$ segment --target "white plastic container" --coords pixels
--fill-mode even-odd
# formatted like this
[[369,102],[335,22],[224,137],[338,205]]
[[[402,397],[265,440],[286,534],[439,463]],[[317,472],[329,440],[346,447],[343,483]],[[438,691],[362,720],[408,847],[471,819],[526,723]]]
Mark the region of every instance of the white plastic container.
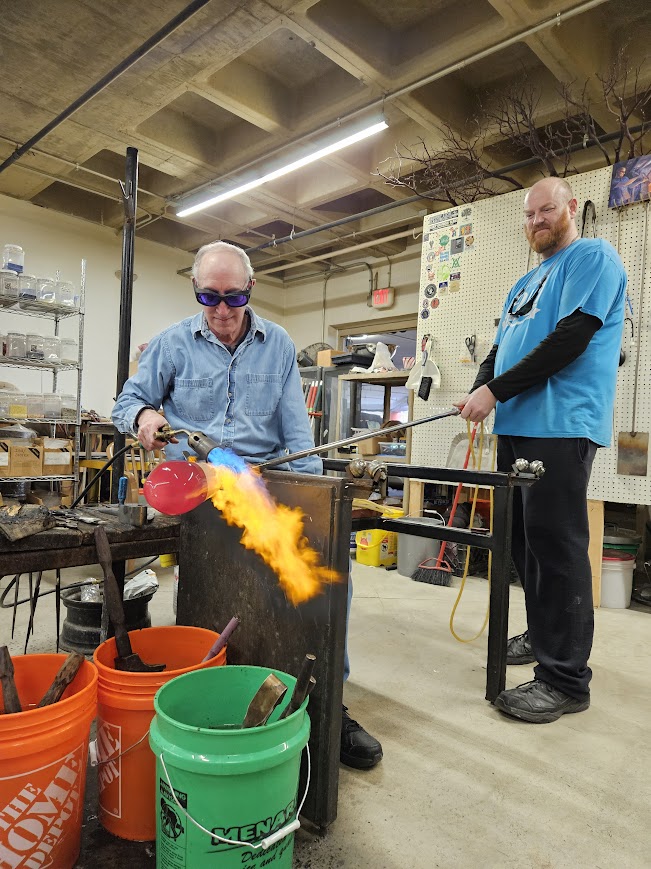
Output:
[[23,273],[19,275],[19,308],[26,310],[38,310],[38,279],[34,276]]
[[0,306],[7,307],[14,304],[18,301],[19,287],[19,277],[17,273],[10,269],[0,269]]
[[61,350],[60,359],[62,364],[76,364],[78,361],[78,344],[76,340],[72,338],[61,338]]
[[12,332],[8,332],[6,338],[6,356],[10,358],[22,359],[26,358],[26,337],[24,333]]
[[51,364],[59,364],[61,359],[61,340],[56,336],[46,336],[44,339],[44,361]]
[[27,417],[35,419],[39,419],[44,417],[43,397],[43,393],[26,393]]
[[62,405],[61,400],[61,396],[55,393],[45,393],[43,396],[43,409],[44,417],[48,419],[59,419],[61,416],[61,409]]
[[19,274],[23,272],[24,264],[24,252],[21,246],[13,244],[5,244],[3,249],[2,260],[2,269],[9,269]]
[[613,608],[617,609],[630,607],[635,565],[635,557],[631,554],[618,552],[616,557],[612,554],[615,550],[608,550],[609,554],[602,558],[601,596],[600,606],[606,608]]
[[77,409],[75,396],[71,394],[61,394],[61,418],[70,421],[76,421],[77,417]]

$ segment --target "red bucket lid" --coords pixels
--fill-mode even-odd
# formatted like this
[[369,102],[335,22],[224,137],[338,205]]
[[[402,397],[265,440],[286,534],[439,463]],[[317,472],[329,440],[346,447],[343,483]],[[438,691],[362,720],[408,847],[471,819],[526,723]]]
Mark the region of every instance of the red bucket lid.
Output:
[[602,559],[604,561],[633,561],[636,559],[634,554],[619,550],[609,550],[603,550]]

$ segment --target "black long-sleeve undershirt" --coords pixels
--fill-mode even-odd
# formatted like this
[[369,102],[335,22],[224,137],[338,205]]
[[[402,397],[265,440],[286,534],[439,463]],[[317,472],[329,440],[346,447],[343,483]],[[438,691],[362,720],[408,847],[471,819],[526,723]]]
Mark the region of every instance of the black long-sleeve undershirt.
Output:
[[483,385],[487,386],[499,402],[505,402],[526,390],[542,383],[574,361],[584,352],[593,336],[602,325],[601,319],[578,310],[572,314],[560,320],[556,328],[528,354],[521,360],[498,377],[494,378],[494,367],[498,344],[493,345],[490,352],[481,364],[471,392]]

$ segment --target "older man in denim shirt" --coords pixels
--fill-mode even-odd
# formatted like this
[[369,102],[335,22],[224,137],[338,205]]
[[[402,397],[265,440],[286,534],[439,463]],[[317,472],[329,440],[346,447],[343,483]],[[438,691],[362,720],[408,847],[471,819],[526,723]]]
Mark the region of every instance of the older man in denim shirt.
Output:
[[[146,449],[165,448],[168,459],[182,459],[186,438],[166,444],[156,439],[155,434],[167,422],[172,428],[199,428],[208,436],[253,463],[309,448],[314,444],[305,405],[294,345],[284,328],[258,316],[248,304],[255,281],[249,257],[241,249],[224,242],[215,242],[198,250],[193,268],[193,287],[202,312],[167,328],[150,342],[140,359],[138,372],[127,381],[111,416],[118,430],[134,434]],[[344,706],[340,756],[343,763],[356,768],[372,768],[382,757],[381,745],[348,715]],[[322,474],[322,459],[313,455],[290,463],[293,472]],[[348,656],[346,652],[344,679],[349,675]],[[352,586],[349,581],[349,606]]]

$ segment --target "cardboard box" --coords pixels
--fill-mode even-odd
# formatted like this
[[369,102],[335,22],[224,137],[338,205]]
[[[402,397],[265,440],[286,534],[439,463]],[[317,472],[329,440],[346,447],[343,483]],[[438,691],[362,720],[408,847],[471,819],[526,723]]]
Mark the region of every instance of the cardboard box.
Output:
[[380,438],[372,436],[367,439],[361,441],[357,443],[357,450],[359,455],[368,456],[374,456],[378,455],[380,451],[379,442]]
[[10,440],[0,440],[0,478],[12,476],[9,472],[10,464],[10,448],[12,441]]
[[4,473],[3,476],[14,477],[38,477],[42,475],[44,447],[41,440],[36,440],[27,444],[21,444],[16,441],[10,442],[9,453],[9,462],[8,473]]
[[338,352],[329,348],[328,350],[322,350],[317,353],[317,360],[316,362],[317,366],[330,367],[333,365],[332,358],[332,354]]
[[68,476],[72,474],[73,470],[73,446],[71,440],[64,446],[53,448],[48,446],[47,441],[45,441],[42,472],[43,476]]

